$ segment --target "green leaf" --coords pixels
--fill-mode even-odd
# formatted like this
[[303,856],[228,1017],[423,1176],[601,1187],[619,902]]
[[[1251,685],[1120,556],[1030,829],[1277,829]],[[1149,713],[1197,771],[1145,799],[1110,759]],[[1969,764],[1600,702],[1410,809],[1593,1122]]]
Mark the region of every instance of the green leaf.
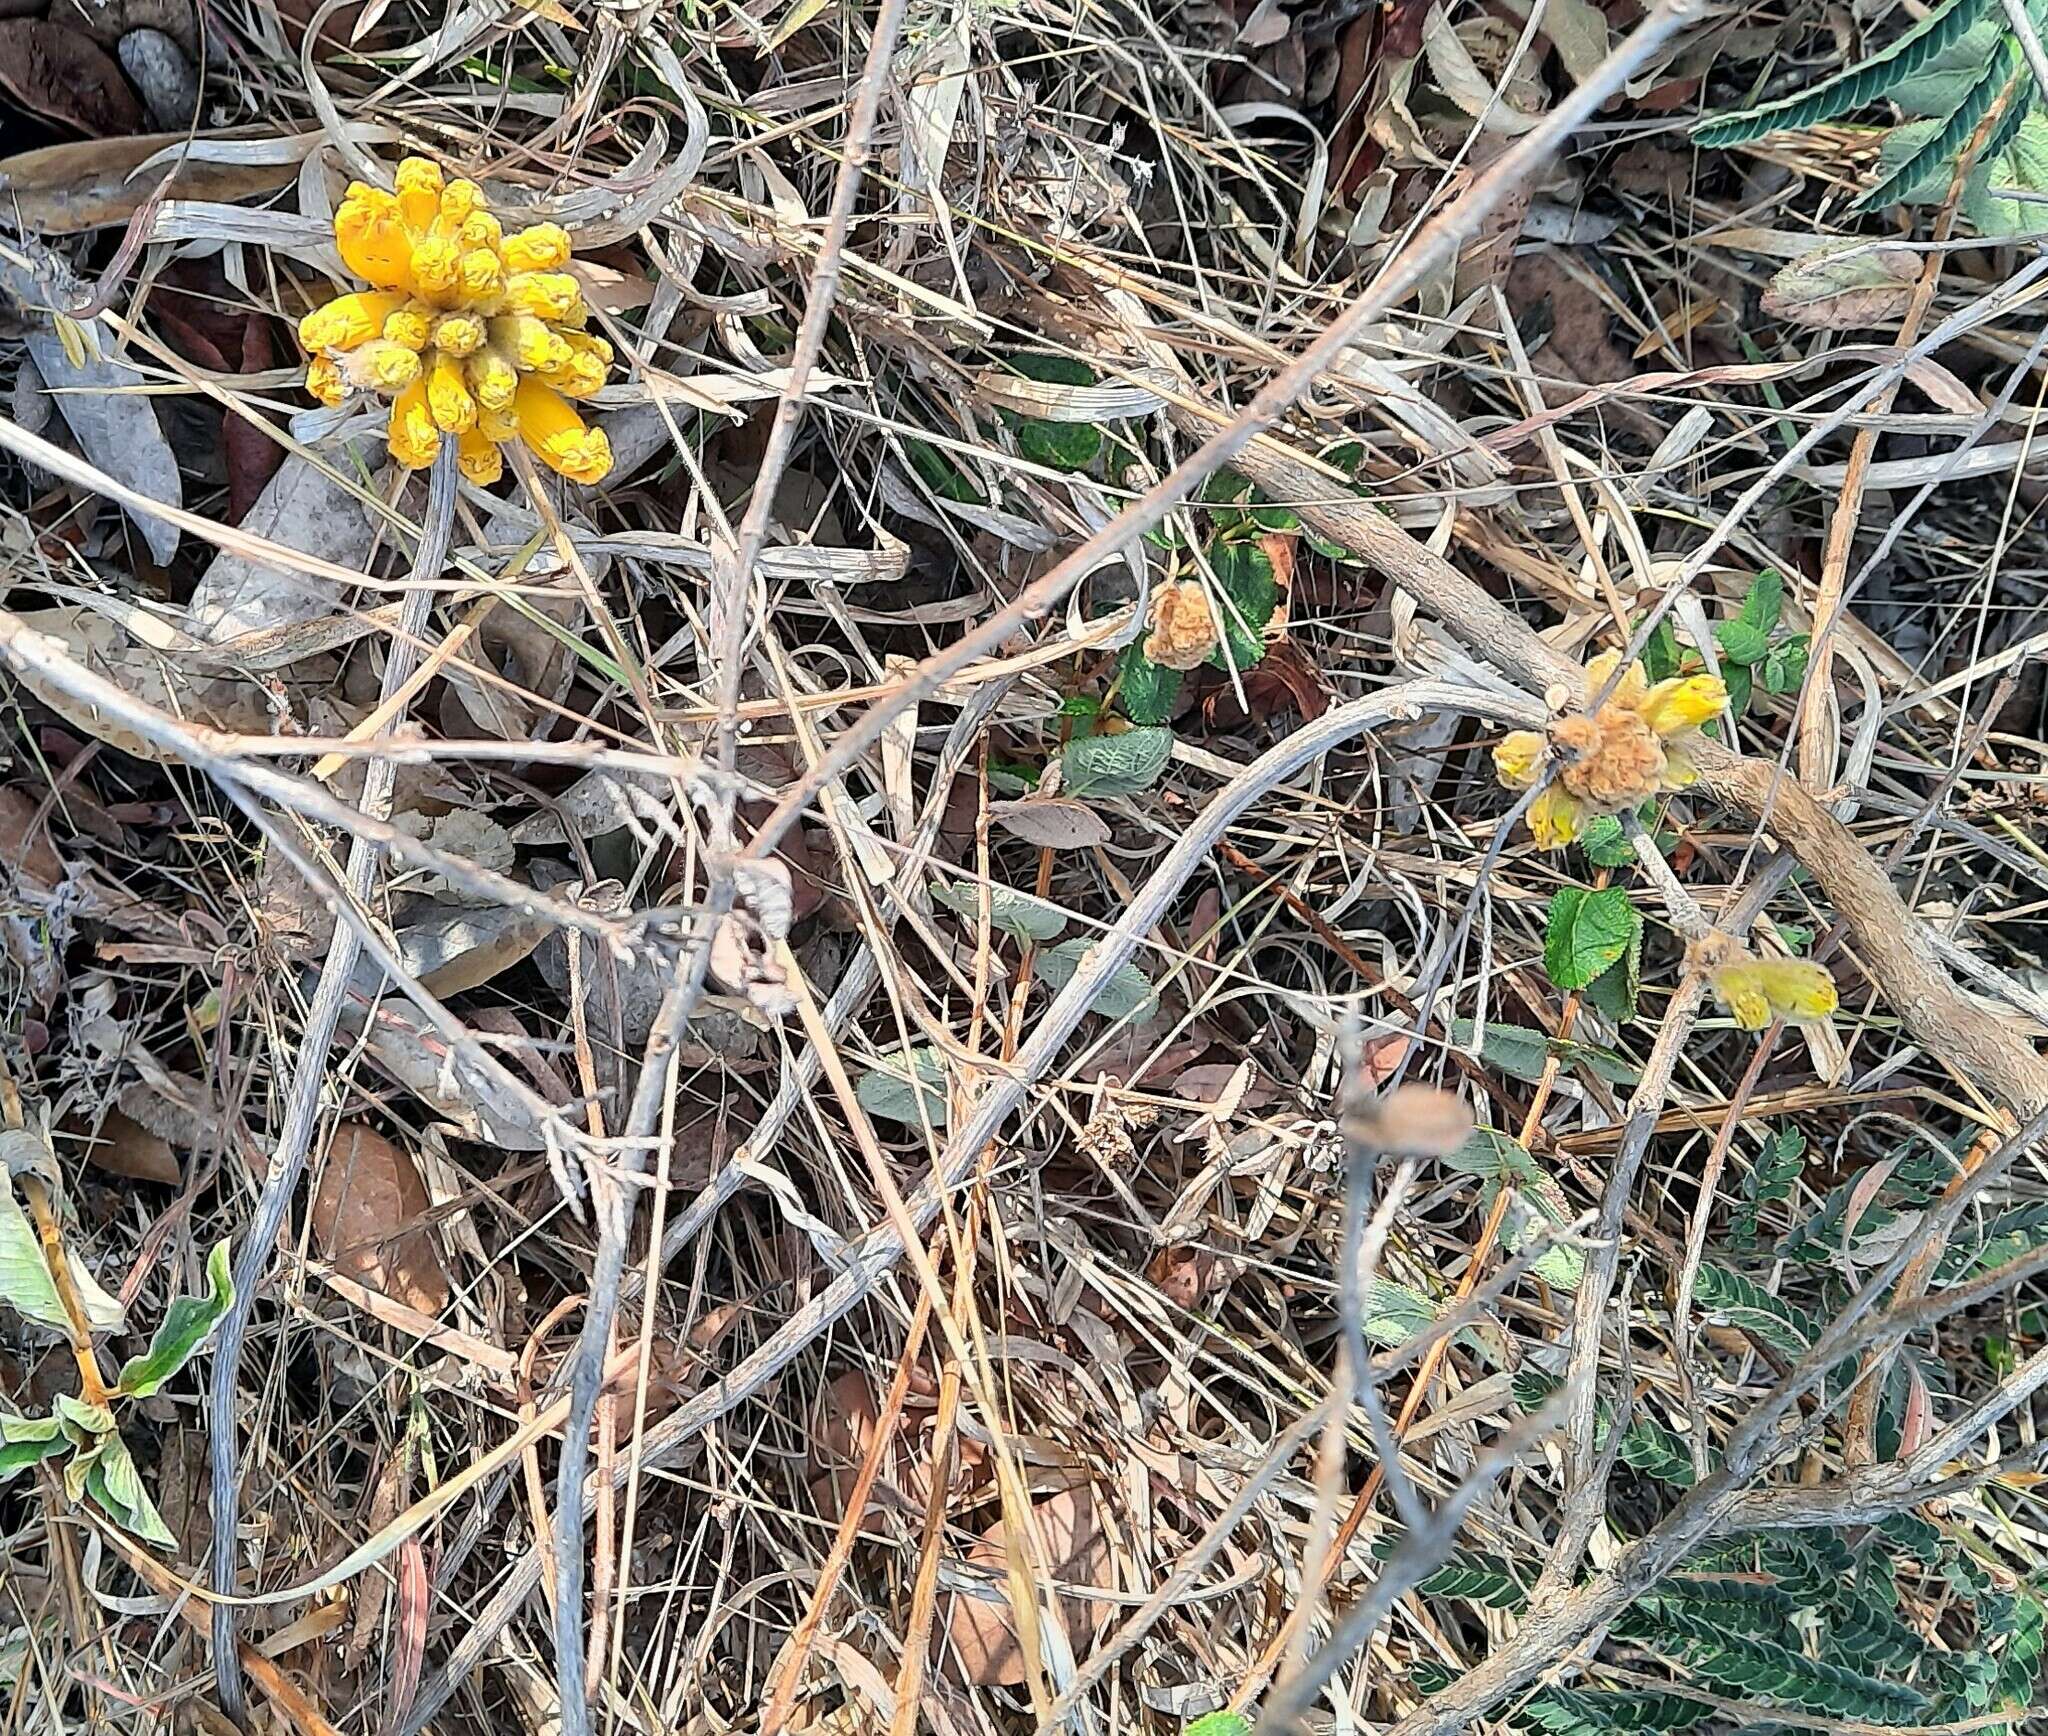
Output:
[[[1135,965],[1126,961],[1115,970],[1099,990],[1089,1010],[1111,1019],[1148,1016],[1156,1004],[1156,991],[1150,979]],[[1076,937],[1040,953],[1037,959],[1038,974],[1055,990],[1063,990],[1076,973],[1094,941],[1086,937]]]
[[[1600,1046],[1549,1037],[1523,1026],[1489,1021],[1480,1050],[1481,1058],[1512,1076],[1534,1084],[1542,1078],[1548,1058],[1554,1054],[1564,1067],[1583,1066],[1596,1076],[1619,1085],[1633,1085],[1640,1076],[1639,1070],[1615,1052]],[[1458,1018],[1452,1022],[1451,1041],[1455,1046],[1470,1050],[1475,1028],[1472,1019]]]
[[1956,0],[1877,54],[1818,84],[1757,107],[1703,121],[1694,131],[1695,142],[1708,147],[1724,147],[1753,140],[1773,131],[1804,129],[1870,105],[1963,38],[1992,0]]
[[1207,556],[1223,596],[1220,641],[1208,660],[1215,666],[1245,670],[1257,664],[1265,653],[1263,632],[1277,608],[1278,590],[1271,561],[1255,542],[1223,537],[1212,542]]
[[1502,1240],[1512,1254],[1533,1243],[1550,1242],[1532,1263],[1531,1272],[1554,1290],[1574,1291],[1584,1276],[1585,1258],[1583,1251],[1569,1243],[1550,1241],[1550,1231],[1570,1217],[1561,1199],[1550,1198],[1556,1189],[1546,1181],[1542,1185],[1516,1189],[1502,1221]]
[[1722,1641],[1700,1640],[1684,1647],[1686,1659],[1701,1678],[1785,1705],[1821,1712],[1839,1719],[1881,1723],[1919,1722],[1927,1700],[1916,1690],[1820,1660],[1808,1658],[1788,1647],[1756,1637],[1730,1638]]
[[921,1047],[885,1058],[856,1082],[855,1098],[871,1115],[911,1125],[920,1125],[920,1102],[924,1119],[935,1129],[946,1126],[948,1111],[945,1069],[937,1052],[929,1047]]
[[1020,456],[1031,462],[1055,469],[1070,472],[1083,470],[1093,463],[1102,449],[1104,437],[1100,427],[1087,422],[1066,422],[1020,416],[1014,418],[1014,431]]
[[985,887],[968,880],[947,880],[933,884],[931,891],[933,900],[973,923],[979,923],[984,892],[987,898],[991,926],[1017,938],[1044,941],[1055,939],[1066,928],[1067,912],[1037,897],[994,882]]
[[1746,594],[1739,613],[1739,619],[1767,635],[1775,629],[1781,617],[1784,593],[1784,582],[1781,574],[1774,569],[1765,569],[1756,576]]
[[1224,1710],[1209,1713],[1195,1719],[1183,1727],[1182,1736],[1250,1736],[1252,1722],[1241,1713]]
[[1202,505],[1237,505],[1249,502],[1254,492],[1252,481],[1238,471],[1226,465],[1215,469],[1204,481],[1194,497]]
[[204,1296],[180,1298],[171,1303],[145,1354],[129,1359],[120,1370],[115,1390],[129,1397],[149,1397],[186,1364],[233,1301],[234,1292],[230,1271],[230,1244],[225,1239],[215,1244],[207,1262],[208,1293]]
[[2048,193],[2048,119],[2038,107],[2028,107],[2013,117],[2009,131],[2003,123],[1984,153],[1983,164],[1970,176],[1961,207],[1978,234],[1995,239],[2038,232],[2048,221],[2048,208],[2040,200],[2006,196],[2010,193]]
[[1766,631],[1741,618],[1721,621],[1713,630],[1725,662],[1745,668],[1753,666],[1763,660],[1768,651],[1768,636]]
[[1789,694],[1797,691],[1803,682],[1810,652],[1810,635],[1798,634],[1784,639],[1771,647],[1762,665],[1761,680],[1767,691],[1776,694]]
[[1953,112],[1877,185],[1860,197],[1850,209],[1856,213],[1871,211],[1895,202],[1916,202],[1927,197],[1924,190],[1937,175],[1944,179],[1943,194],[1954,162],[2019,70],[2017,42],[2002,42],[1983,72]]
[[1668,616],[1658,622],[1645,644],[1642,660],[1648,677],[1653,683],[1682,674],[1686,656],[1680,645]]
[[1590,862],[1597,866],[1611,868],[1620,867],[1634,860],[1634,852],[1619,817],[1611,815],[1601,815],[1593,818],[1579,834],[1578,843]]
[[175,1547],[177,1542],[148,1494],[126,1445],[117,1432],[104,1437],[93,1457],[85,1482],[86,1491],[109,1518],[144,1541],[166,1548]]
[[15,1196],[10,1180],[0,1184],[0,1300],[31,1321],[61,1330],[68,1326],[69,1318],[45,1260],[41,1240]]
[[[1723,679],[1729,695],[1730,708],[1737,717],[1744,715],[1749,708],[1753,695],[1753,677],[1749,668],[1732,661],[1723,665]],[[1718,720],[1705,726],[1711,731],[1716,729]]]
[[1585,988],[1599,975],[1618,962],[1639,939],[1642,923],[1624,888],[1612,887],[1596,892],[1574,887],[1560,890],[1551,901],[1546,932],[1544,959],[1546,971],[1555,986],[1568,990]]
[[936,497],[962,504],[986,505],[987,497],[955,462],[937,447],[923,440],[906,436],[903,441],[904,448],[918,477]]
[[1125,647],[1119,658],[1117,696],[1125,715],[1132,723],[1145,726],[1165,724],[1183,683],[1183,672],[1153,663],[1144,653],[1141,637]]
[[1524,1145],[1509,1136],[1489,1128],[1475,1127],[1460,1147],[1443,1161],[1452,1169],[1491,1181],[1523,1182],[1540,1180],[1542,1173],[1533,1156]]
[[1526,1605],[1528,1593],[1505,1558],[1476,1552],[1457,1552],[1418,1584],[1416,1590],[1428,1595],[1454,1597],[1500,1609],[1518,1609]]
[[1617,1024],[1627,1023],[1636,1016],[1640,987],[1643,925],[1638,915],[1627,947],[1621,959],[1597,976],[1585,991],[1591,1003]]
[[1059,792],[1069,797],[1129,795],[1150,788],[1161,776],[1172,757],[1173,733],[1165,727],[1147,726],[1113,734],[1094,735],[1068,744],[1062,752]]
[[56,1417],[32,1417],[0,1415],[0,1483],[4,1483],[20,1473],[69,1450],[72,1443],[63,1433]]
[[1820,1327],[1808,1314],[1738,1274],[1716,1265],[1701,1265],[1695,1284],[1695,1302],[1722,1322],[1751,1334],[1787,1356],[1801,1356],[1819,1335]]

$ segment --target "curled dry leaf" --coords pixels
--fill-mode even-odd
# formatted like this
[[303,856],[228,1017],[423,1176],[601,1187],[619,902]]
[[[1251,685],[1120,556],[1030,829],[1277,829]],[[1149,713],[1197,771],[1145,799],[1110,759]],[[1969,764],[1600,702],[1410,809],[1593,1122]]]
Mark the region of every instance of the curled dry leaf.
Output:
[[450,1286],[431,1234],[421,1226],[432,1205],[419,1167],[411,1155],[367,1126],[351,1123],[339,1127],[329,1145],[310,1208],[310,1227],[314,1247],[339,1271],[425,1314],[438,1314],[449,1302]]
[[84,1147],[90,1164],[106,1173],[128,1179],[175,1186],[181,1182],[184,1173],[169,1141],[117,1109],[107,1112],[96,1138]]
[[1032,844],[1049,849],[1079,849],[1107,842],[1112,831],[1101,814],[1084,802],[1056,797],[1035,797],[989,804],[989,815],[997,825]]
[[115,60],[82,31],[41,19],[0,20],[0,86],[25,108],[88,137],[118,137],[141,131],[145,124],[143,112]]
[[[1018,1685],[1027,1679],[1007,1562],[1008,1522],[1000,1518],[987,1528],[968,1556],[985,1597],[966,1592],[954,1593],[947,1627],[946,1667],[973,1686]],[[1043,1557],[1020,1537],[1015,1549],[1034,1583],[1078,1587],[1108,1586],[1113,1569],[1109,1542],[1099,1524],[1089,1489],[1062,1490],[1031,1504],[1036,1533],[1043,1546]],[[1108,1603],[1058,1595],[1055,1600],[1076,1658],[1085,1655],[1089,1634],[1112,1613]]]
[[1822,330],[1846,330],[1895,325],[1909,307],[1922,267],[1921,255],[1909,247],[1854,240],[1823,245],[1780,268],[1764,291],[1760,303],[1764,314]]

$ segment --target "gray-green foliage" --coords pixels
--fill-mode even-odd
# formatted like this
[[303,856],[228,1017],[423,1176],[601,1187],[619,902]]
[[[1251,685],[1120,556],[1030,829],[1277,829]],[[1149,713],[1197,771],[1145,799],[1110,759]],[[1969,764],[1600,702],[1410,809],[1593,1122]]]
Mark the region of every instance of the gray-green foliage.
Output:
[[[1736,145],[1772,132],[1806,129],[1887,100],[1912,119],[1888,132],[1880,156],[1881,179],[1857,201],[1857,210],[1869,210],[1897,202],[1932,203],[1945,198],[1960,160],[1989,116],[1997,114],[1966,175],[1959,207],[1983,235],[2011,235],[2048,228],[2048,206],[2013,195],[2048,190],[2048,122],[2015,34],[1996,0],[1950,0],[1886,48],[1829,79],[1777,100],[1703,121],[1694,131],[1697,142],[1712,146]],[[2038,26],[2048,17],[2048,3],[2031,0],[2027,10]]]

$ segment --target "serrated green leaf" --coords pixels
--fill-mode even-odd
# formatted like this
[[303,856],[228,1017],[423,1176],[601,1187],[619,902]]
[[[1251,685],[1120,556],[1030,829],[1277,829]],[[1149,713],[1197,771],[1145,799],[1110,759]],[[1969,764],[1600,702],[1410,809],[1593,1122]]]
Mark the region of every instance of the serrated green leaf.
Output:
[[[1151,981],[1141,969],[1127,960],[1114,971],[1098,992],[1089,1010],[1107,1018],[1147,1017],[1156,1004],[1156,992]],[[1037,955],[1037,973],[1055,990],[1064,989],[1095,942],[1087,937],[1076,937]]]
[[1150,788],[1163,773],[1171,759],[1174,737],[1168,728],[1148,725],[1113,734],[1094,735],[1068,744],[1062,752],[1060,794],[1072,797],[1129,795]]
[[[1596,1045],[1551,1038],[1529,1028],[1491,1020],[1486,1027],[1480,1054],[1485,1061],[1528,1083],[1540,1082],[1548,1060],[1554,1053],[1563,1067],[1583,1066],[1596,1076],[1618,1085],[1633,1085],[1640,1077],[1639,1070],[1613,1050]],[[1475,1028],[1471,1019],[1454,1019],[1450,1039],[1455,1046],[1470,1050]]]
[[1063,422],[1040,418],[1014,417],[1014,431],[1019,455],[1029,461],[1049,468],[1070,472],[1084,470],[1094,462],[1103,447],[1104,434],[1098,426],[1083,422]]
[[1222,595],[1221,636],[1208,661],[1218,667],[1252,668],[1265,653],[1264,630],[1277,608],[1278,588],[1270,558],[1252,541],[1221,537],[1211,543],[1207,556]]
[[110,1519],[146,1542],[165,1548],[175,1547],[177,1540],[168,1528],[145,1487],[126,1445],[117,1432],[105,1436],[94,1456],[85,1480],[85,1490]]
[[1719,622],[1713,631],[1725,661],[1746,668],[1752,667],[1764,659],[1768,651],[1768,638],[1765,631],[1742,619],[1736,618]]
[[1224,1710],[1201,1715],[1184,1726],[1181,1736],[1249,1736],[1252,1729],[1251,1721],[1241,1713]]
[[1232,505],[1250,502],[1255,488],[1250,479],[1227,465],[1217,468],[1205,479],[1195,496],[1196,501],[1204,505]]
[[920,1125],[920,1102],[924,1119],[935,1129],[945,1127],[949,1111],[945,1071],[941,1057],[930,1047],[922,1047],[887,1057],[860,1078],[854,1091],[857,1099],[870,1115],[911,1125]]
[[1510,1253],[1519,1253],[1531,1243],[1551,1242],[1530,1266],[1533,1274],[1553,1289],[1574,1292],[1584,1276],[1585,1258],[1583,1251],[1570,1243],[1551,1241],[1551,1232],[1570,1216],[1560,1203],[1546,1199],[1547,1181],[1541,1185],[1516,1189],[1502,1220],[1502,1241]]
[[1589,861],[1598,866],[1612,868],[1624,865],[1634,860],[1634,852],[1619,818],[1612,815],[1599,815],[1590,820],[1580,833],[1577,842]]
[[1741,112],[1707,119],[1694,128],[1695,143],[1711,147],[1724,147],[1747,142],[1775,131],[1802,130],[1874,103],[1961,40],[1988,8],[1991,0],[1956,0],[1878,54],[1810,88]]
[[[1723,665],[1723,680],[1729,695],[1730,710],[1738,717],[1744,715],[1749,708],[1753,695],[1753,677],[1750,668],[1731,661]],[[1705,726],[1709,732],[1718,733],[1718,720]]]
[[1492,1181],[1526,1182],[1540,1180],[1542,1172],[1528,1149],[1518,1141],[1493,1129],[1476,1126],[1460,1147],[1443,1160],[1448,1167]]
[[1125,715],[1132,723],[1143,726],[1164,724],[1170,715],[1184,678],[1182,671],[1156,664],[1145,656],[1142,637],[1126,647],[1119,657],[1117,699]]
[[1766,690],[1775,694],[1788,694],[1796,692],[1803,682],[1809,658],[1810,635],[1798,634],[1789,637],[1772,646],[1766,656],[1761,669],[1761,679]]
[[1047,941],[1057,938],[1065,929],[1069,917],[1065,911],[1032,895],[994,882],[984,886],[972,881],[948,879],[934,883],[931,889],[932,899],[972,923],[979,923],[985,893],[991,926],[1020,939]]
[[1783,576],[1774,569],[1764,569],[1755,576],[1745,596],[1739,612],[1739,619],[1767,635],[1777,627],[1782,613],[1784,590]]
[[182,1297],[171,1303],[145,1354],[129,1359],[120,1370],[115,1389],[128,1397],[149,1397],[186,1364],[233,1302],[229,1243],[225,1239],[215,1244],[205,1265],[209,1289],[205,1296]]
[[1622,887],[1610,887],[1596,892],[1566,887],[1553,896],[1548,914],[1544,955],[1545,969],[1552,982],[1562,990],[1582,989],[1620,960],[1640,933],[1641,919]]
[[1589,1001],[1617,1024],[1627,1023],[1636,1016],[1640,987],[1643,924],[1638,916],[1623,956],[1593,980],[1586,992]]

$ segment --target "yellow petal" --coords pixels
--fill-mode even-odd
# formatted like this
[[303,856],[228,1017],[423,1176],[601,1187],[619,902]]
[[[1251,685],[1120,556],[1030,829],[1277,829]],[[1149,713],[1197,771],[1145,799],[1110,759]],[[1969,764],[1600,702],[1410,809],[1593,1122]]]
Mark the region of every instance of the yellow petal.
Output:
[[544,321],[527,314],[513,314],[491,321],[491,341],[512,357],[518,368],[525,371],[549,371],[567,365],[573,352],[564,337],[550,328]]
[[1537,847],[1547,850],[1560,849],[1571,843],[1578,835],[1581,812],[1577,799],[1559,785],[1554,784],[1536,796],[1525,817]]
[[385,320],[382,334],[385,339],[415,352],[422,351],[430,340],[435,316],[423,303],[409,302]]
[[540,223],[518,231],[504,238],[503,253],[507,270],[514,272],[543,272],[559,270],[570,258],[571,241],[565,230],[553,223]]
[[492,249],[476,247],[465,250],[460,254],[458,264],[458,293],[469,306],[494,303],[503,295],[506,281],[504,268],[497,253]]
[[493,345],[480,351],[468,360],[465,371],[467,383],[481,410],[501,411],[510,409],[517,391],[519,376],[511,361]]
[[1772,1010],[1781,1017],[1794,1022],[1820,1021],[1832,1014],[1838,1005],[1838,993],[1831,974],[1823,966],[1806,959],[1766,959],[1752,966]]
[[573,353],[567,365],[536,375],[542,382],[570,398],[587,398],[601,390],[605,384],[606,372],[604,365],[593,356]]
[[1657,735],[1667,738],[1697,729],[1721,713],[1728,703],[1727,689],[1722,681],[1710,675],[1667,678],[1649,690],[1638,707],[1639,713]]
[[457,239],[466,221],[484,208],[483,194],[477,183],[464,179],[458,179],[447,183],[441,193],[434,228],[435,234]]
[[337,364],[331,358],[316,354],[308,364],[306,388],[318,403],[330,407],[337,406],[347,399],[349,388]]
[[472,313],[445,314],[435,323],[432,336],[433,346],[445,354],[459,359],[471,356],[483,346],[486,334],[484,322]]
[[409,469],[425,469],[433,463],[441,438],[428,405],[425,381],[417,381],[401,393],[392,408],[387,442],[392,458]]
[[608,368],[613,361],[615,352],[612,345],[602,337],[582,332],[573,331],[562,334],[565,342],[578,354],[592,356]]
[[403,297],[381,290],[342,295],[303,317],[299,324],[299,337],[307,349],[318,352],[351,349],[380,334],[389,316],[403,304]]
[[464,478],[477,486],[490,486],[499,480],[503,471],[503,459],[498,445],[478,429],[472,428],[458,436],[458,464]]
[[508,405],[495,408],[479,404],[476,430],[490,440],[501,445],[518,439],[520,430],[516,414]]
[[421,360],[418,354],[400,345],[379,338],[365,344],[345,358],[345,370],[352,383],[369,388],[389,397],[421,378]]
[[443,189],[443,176],[438,166],[427,159],[412,157],[401,162],[396,172],[396,203],[402,220],[416,237],[428,234],[439,211]]
[[[1599,695],[1621,666],[1622,652],[1616,648],[1598,654],[1587,662],[1585,672],[1587,700],[1589,704]],[[1633,708],[1639,704],[1649,689],[1647,675],[1640,662],[1631,662],[1623,672],[1608,702]]]
[[1745,960],[1722,967],[1711,975],[1710,982],[1716,998],[1729,1013],[1738,1028],[1747,1031],[1761,1030],[1771,1022],[1772,1005],[1755,961]]
[[336,247],[349,270],[378,288],[390,290],[409,290],[412,242],[399,217],[395,202],[390,195],[358,183],[352,187],[335,217]]
[[1659,790],[1674,791],[1687,789],[1698,780],[1698,771],[1682,745],[1667,743],[1663,750],[1664,766],[1658,782]]
[[564,272],[514,272],[506,281],[505,292],[508,308],[515,313],[524,313],[552,323],[580,324],[585,315],[579,288],[574,278]]
[[611,470],[612,456],[604,430],[585,427],[573,404],[548,387],[530,378],[521,380],[514,407],[521,436],[548,466],[569,479],[587,485],[599,481]]
[[459,281],[459,253],[453,241],[429,237],[412,248],[411,273],[413,282],[419,294],[438,305],[444,305],[454,297]]
[[1508,733],[1491,751],[1498,781],[1506,788],[1520,790],[1532,787],[1536,780],[1547,750],[1546,738],[1537,731],[1519,730]]
[[463,219],[457,230],[455,238],[464,250],[482,248],[497,252],[503,240],[502,227],[498,219],[487,210],[478,209]]
[[444,432],[456,434],[475,426],[477,406],[466,385],[461,362],[453,357],[442,355],[437,357],[426,378],[427,397],[433,422]]

